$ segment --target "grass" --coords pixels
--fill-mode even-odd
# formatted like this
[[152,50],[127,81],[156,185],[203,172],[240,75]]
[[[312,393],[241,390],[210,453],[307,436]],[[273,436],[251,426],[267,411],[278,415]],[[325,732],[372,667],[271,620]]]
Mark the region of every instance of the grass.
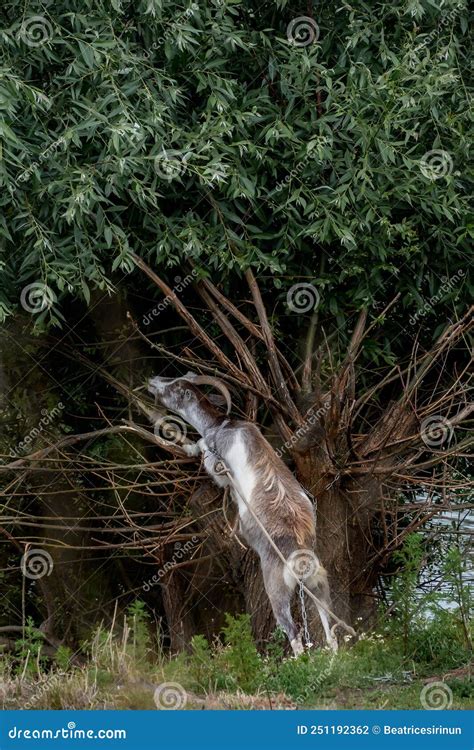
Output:
[[[258,653],[252,640],[248,616],[228,617],[221,639],[211,645],[200,635],[193,639],[190,653],[171,657],[162,652],[159,639],[151,633],[147,614],[142,604],[138,602],[131,607],[120,634],[99,628],[83,646],[80,664],[71,664],[71,654],[65,649],[61,650],[53,663],[43,660],[37,642],[22,638],[17,655],[5,657],[0,661],[0,706],[6,708],[63,709],[154,709],[167,703],[188,709],[217,708],[247,709],[310,708],[423,709],[422,692],[429,690],[430,680],[443,683],[442,691],[452,709],[470,708],[474,701],[471,655],[462,638],[455,616],[417,624],[411,627],[408,654],[406,638],[395,635],[387,628],[379,632],[361,636],[355,644],[342,648],[336,656],[327,650],[314,649],[295,660],[284,655],[284,637],[277,631],[264,654]],[[156,688],[165,683],[164,696],[157,706],[154,697]]]

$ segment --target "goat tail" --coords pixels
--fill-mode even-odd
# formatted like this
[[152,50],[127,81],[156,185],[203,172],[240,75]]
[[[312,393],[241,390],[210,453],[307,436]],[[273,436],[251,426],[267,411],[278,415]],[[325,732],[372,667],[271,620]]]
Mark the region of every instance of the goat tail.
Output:
[[311,589],[315,589],[322,594],[322,599],[330,605],[330,599],[331,601],[328,579],[328,575],[326,570],[320,563],[317,569],[306,585],[310,584],[308,587]]
[[292,591],[298,583],[318,607],[321,607],[334,622],[331,628],[331,637],[335,637],[335,631],[337,627],[341,627],[352,636],[356,635],[354,629],[332,611],[332,605],[327,572],[313,551],[308,549],[298,549],[289,555],[284,568],[284,581]]
[[290,589],[294,588],[297,582],[303,583],[311,588],[324,588],[324,593],[329,593],[326,570],[321,564],[315,553],[310,549],[296,549],[287,557],[284,573],[284,578],[285,582]]

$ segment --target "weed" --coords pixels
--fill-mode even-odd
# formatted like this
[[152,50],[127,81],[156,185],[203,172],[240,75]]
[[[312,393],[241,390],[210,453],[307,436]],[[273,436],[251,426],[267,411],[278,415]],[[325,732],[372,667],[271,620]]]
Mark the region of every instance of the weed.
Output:
[[30,673],[35,673],[39,674],[46,660],[42,653],[42,647],[44,642],[42,633],[36,627],[31,617],[29,617],[25,625],[23,632],[22,637],[15,642],[16,649],[15,654],[17,660],[17,672],[21,674]]
[[215,670],[210,646],[206,638],[200,634],[192,638],[191,645],[191,655],[188,662],[188,667],[193,686],[201,692],[209,692],[215,678]]
[[258,653],[253,640],[249,615],[227,616],[221,638],[210,643],[200,634],[192,639],[190,652],[164,658],[160,648],[160,638],[155,643],[150,625],[150,617],[141,601],[134,602],[128,609],[121,625],[107,630],[101,625],[83,646],[83,654],[88,660],[84,667],[72,666],[70,649],[61,646],[52,661],[43,658],[41,637],[32,622],[28,621],[23,638],[18,640],[16,654],[1,661],[0,704],[5,708],[86,708],[153,709],[153,690],[162,682],[178,682],[187,691],[189,707],[220,707],[245,708],[290,705],[313,707],[374,708],[420,708],[420,693],[428,677],[434,676],[447,682],[453,693],[453,708],[467,707],[472,700],[473,684],[470,678],[471,634],[465,619],[473,605],[461,574],[462,565],[456,553],[445,558],[443,573],[450,586],[459,593],[453,610],[444,607],[441,593],[431,592],[413,602],[412,598],[423,557],[423,551],[417,538],[409,540],[398,558],[402,568],[392,594],[394,612],[388,617],[381,613],[377,630],[360,634],[357,643],[334,654],[326,649],[314,649],[295,659],[285,657],[286,636],[277,628],[262,655]]
[[68,646],[60,645],[57,650],[55,654],[54,659],[55,663],[60,670],[66,671],[70,665],[72,655],[72,651]]
[[446,550],[441,561],[435,561],[441,573],[442,587],[425,593],[417,591],[417,587],[425,556],[421,534],[410,534],[403,547],[393,558],[402,566],[392,583],[391,594],[394,615],[381,623],[382,632],[391,639],[394,646],[401,641],[403,654],[406,661],[411,659],[422,665],[428,665],[432,668],[450,669],[466,659],[472,650],[472,634],[470,628],[470,613],[472,609],[472,593],[465,581],[465,562],[458,546],[453,546]]
[[250,626],[250,615],[241,615],[235,618],[226,613],[226,626],[222,629],[227,646],[223,653],[225,662],[231,677],[235,682],[235,686],[240,688],[246,692],[251,692],[258,687],[259,675],[261,671],[261,659],[256,649]]
[[145,668],[152,654],[152,646],[150,634],[150,616],[145,609],[145,605],[141,600],[136,600],[127,608],[126,626],[130,627],[130,642],[128,652],[133,663],[140,668]]

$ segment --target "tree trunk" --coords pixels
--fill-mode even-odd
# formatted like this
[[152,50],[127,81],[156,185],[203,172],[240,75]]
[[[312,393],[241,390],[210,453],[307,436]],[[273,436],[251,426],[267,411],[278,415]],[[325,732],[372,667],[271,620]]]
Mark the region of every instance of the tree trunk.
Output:
[[188,649],[192,638],[197,633],[193,615],[193,606],[189,603],[189,588],[181,575],[179,570],[171,572],[162,586],[162,596],[166,619],[166,629],[168,633],[170,649],[173,652],[179,652]]
[[[15,470],[8,478],[15,490],[9,501],[10,512],[17,513],[27,521],[34,520],[34,525],[22,527],[21,521],[11,527],[11,535],[22,540],[15,557],[15,566],[18,570],[19,590],[25,590],[21,613],[15,606],[15,619],[11,618],[5,625],[18,625],[30,615],[52,643],[58,644],[67,640],[75,642],[89,633],[93,609],[97,600],[92,589],[91,577],[97,570],[97,564],[87,562],[87,555],[81,548],[86,539],[85,533],[76,528],[81,523],[70,519],[71,515],[81,517],[80,490],[74,491],[74,482],[79,479],[72,473],[62,474],[60,465],[50,461],[44,468],[36,465]],[[47,355],[50,345],[40,338],[33,339],[29,334],[28,323],[19,318],[2,332],[0,343],[3,353],[0,371],[0,381],[3,385],[5,398],[0,407],[0,420],[6,424],[2,437],[6,455],[11,449],[19,457],[35,449],[53,442],[60,433],[60,424],[64,416],[60,383],[48,375],[49,364]],[[105,599],[109,598],[103,577],[96,572],[93,585],[100,587]],[[44,562],[38,574],[30,569],[28,560],[40,559]],[[20,561],[27,550],[28,554],[24,559],[25,578],[20,572]]]
[[370,477],[357,481],[347,481],[335,467],[337,462],[329,459],[328,451],[321,447],[309,449],[306,454],[297,457],[297,476],[302,485],[312,493],[316,501],[316,551],[328,574],[334,612],[351,626],[359,618],[366,622],[371,620],[375,614],[376,602],[373,592],[375,583],[375,571],[369,561],[373,551],[371,526],[377,506],[380,501],[381,486]]

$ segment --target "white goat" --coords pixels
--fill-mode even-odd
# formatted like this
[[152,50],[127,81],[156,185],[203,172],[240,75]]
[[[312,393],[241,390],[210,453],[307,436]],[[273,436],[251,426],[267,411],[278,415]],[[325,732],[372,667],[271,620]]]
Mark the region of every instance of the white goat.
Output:
[[[197,386],[208,383],[219,390],[227,402],[227,415],[231,407],[230,393],[219,379],[187,373],[183,378],[154,377],[149,381],[148,390],[166,407],[179,415],[196,429],[202,438],[196,443],[182,446],[188,455],[198,455],[203,452],[205,469],[219,486],[229,486],[239,514],[239,532],[253,550],[259,555],[265,588],[276,620],[286,633],[296,656],[303,652],[302,640],[291,615],[291,599],[298,580],[303,580],[305,585],[320,602],[317,606],[328,644],[337,651],[337,641],[331,632],[327,612],[331,607],[327,575],[313,551],[315,543],[315,519],[313,507],[305,491],[254,424],[231,419],[223,415]],[[262,525],[286,560],[284,564],[259,524]],[[218,470],[217,462],[223,462],[229,470],[230,477]]]

